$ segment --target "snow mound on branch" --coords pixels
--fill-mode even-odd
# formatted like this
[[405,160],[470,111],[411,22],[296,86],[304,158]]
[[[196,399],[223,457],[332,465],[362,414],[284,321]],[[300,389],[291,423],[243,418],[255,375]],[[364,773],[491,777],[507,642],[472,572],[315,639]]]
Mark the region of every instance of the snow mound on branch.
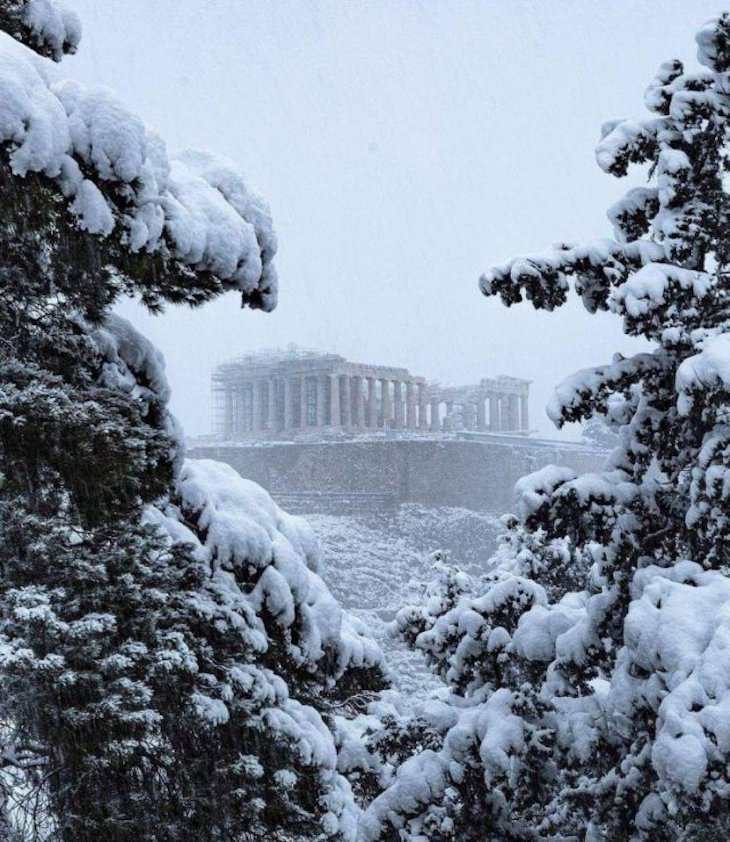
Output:
[[570,468],[552,465],[547,466],[523,477],[515,485],[515,491],[517,514],[524,520],[528,518],[549,502],[554,492],[559,486],[576,478],[575,472]]
[[106,386],[119,389],[135,397],[154,398],[166,405],[169,401],[170,389],[165,372],[165,361],[161,352],[145,337],[136,330],[129,321],[115,314],[110,314],[105,318],[104,325],[92,331],[92,337],[99,350],[105,358],[102,375],[102,383]]
[[[521,616],[517,628],[512,637],[512,644],[515,652],[528,660],[548,662],[554,659],[557,652],[566,653],[585,615],[585,601],[578,595],[571,593],[555,604],[544,604],[538,602]],[[572,635],[570,630],[576,630]]]
[[713,278],[705,272],[694,271],[667,264],[649,263],[632,275],[612,293],[611,298],[617,311],[625,310],[632,317],[643,316],[666,304],[670,296],[674,297],[679,292],[687,292],[696,300],[708,295],[713,283]]
[[544,273],[551,271],[559,273],[560,285],[567,289],[567,282],[565,276],[572,266],[583,264],[600,266],[614,257],[621,259],[626,254],[637,257],[645,262],[661,255],[661,247],[650,243],[633,243],[623,246],[608,239],[603,239],[587,244],[560,244],[548,250],[512,260],[492,268],[480,278],[480,287],[485,294],[490,294],[494,291],[493,282],[508,275],[512,281],[525,283],[525,279],[533,278],[538,281]]
[[28,0],[23,11],[24,22],[29,27],[38,43],[49,49],[57,61],[65,53],[74,53],[80,43],[82,30],[80,20],[76,13],[53,0]]
[[260,486],[242,478],[230,466],[210,460],[186,460],[177,483],[181,521],[195,524],[196,534],[193,541],[198,556],[209,563],[212,570],[233,574],[233,578],[245,580],[255,577],[255,584],[244,592],[247,601],[257,615],[266,609],[281,628],[290,634],[289,651],[296,661],[311,669],[327,657],[334,661],[333,681],[348,669],[376,667],[382,664],[382,653],[364,625],[341,608],[317,573],[320,557],[319,545],[307,521],[283,512]]
[[621,243],[626,243],[630,241],[623,230],[621,222],[626,218],[643,219],[644,225],[648,226],[647,219],[654,215],[658,201],[658,189],[651,187],[637,187],[628,191],[623,198],[608,208],[607,215],[613,226],[616,240]]
[[[608,417],[617,405],[616,396],[618,392],[626,391],[638,376],[651,373],[661,367],[662,361],[653,354],[642,353],[630,358],[617,357],[612,364],[582,369],[564,379],[556,388],[546,407],[546,414],[559,429],[566,421],[584,420],[590,412],[595,413],[603,409]],[[591,410],[586,406],[590,400]]]
[[730,389],[730,334],[725,333],[707,339],[699,353],[689,357],[680,364],[676,376],[676,387],[678,394],[677,406],[681,415],[688,415],[694,403],[693,393],[714,388]]
[[19,177],[38,172],[56,181],[83,230],[106,237],[115,232],[132,252],[158,253],[177,260],[194,270],[210,272],[228,286],[249,294],[261,290],[263,309],[273,309],[276,303],[276,276],[271,262],[277,247],[270,214],[262,200],[248,191],[244,180],[231,163],[204,152],[189,152],[169,157],[164,142],[105,88],[87,89],[75,82],[60,80],[52,63],[0,32],[0,138],[12,172]]
[[637,572],[632,583],[632,600],[624,627],[625,648],[620,657],[611,687],[611,698],[617,712],[628,713],[647,706],[657,710],[656,733],[651,758],[662,788],[662,800],[669,802],[673,789],[695,792],[716,767],[724,769],[730,748],[730,579],[716,571],[704,571],[700,564],[682,560],[669,569],[651,566]]
[[100,385],[123,392],[132,400],[141,402],[145,416],[154,404],[159,404],[162,409],[161,425],[170,438],[173,467],[176,476],[182,466],[185,449],[183,431],[178,421],[167,409],[171,390],[165,372],[165,360],[161,352],[129,322],[116,314],[107,314],[102,325],[93,329],[83,324],[103,361],[99,381]]
[[81,39],[81,23],[76,13],[55,0],[7,0],[5,12],[10,18],[8,22],[11,27],[13,22],[22,29],[18,34],[28,43],[55,61],[60,61],[65,53],[75,53]]
[[602,128],[602,139],[595,149],[595,158],[600,168],[606,173],[619,174],[625,171],[623,162],[627,156],[632,163],[640,163],[651,158],[656,146],[656,135],[666,124],[664,117],[641,122],[626,120],[616,120],[605,123]]
[[[490,785],[510,775],[515,765],[515,754],[519,754],[524,745],[524,728],[522,719],[512,711],[515,700],[513,695],[507,688],[500,688],[484,701],[477,701],[473,706],[456,711],[456,722],[449,728],[441,751],[425,750],[411,757],[398,767],[395,779],[386,790],[373,801],[366,810],[360,824],[361,838],[367,842],[375,842],[382,837],[387,827],[403,828],[408,822],[409,839],[428,840],[433,821],[424,827],[424,809],[443,798],[448,792],[450,786],[461,783],[476,754],[480,759],[485,782]],[[438,830],[448,832],[451,828],[451,819],[444,816]]]
[[718,35],[723,28],[723,17],[713,17],[706,22],[696,34],[696,40],[698,47],[697,57],[700,63],[714,71],[723,72],[730,69],[730,56],[723,47],[724,43]]

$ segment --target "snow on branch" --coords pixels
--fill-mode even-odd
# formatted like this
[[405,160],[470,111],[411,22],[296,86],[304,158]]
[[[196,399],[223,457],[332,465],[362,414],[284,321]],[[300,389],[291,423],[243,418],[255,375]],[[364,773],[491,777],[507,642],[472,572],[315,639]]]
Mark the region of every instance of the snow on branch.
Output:
[[619,242],[624,243],[637,239],[648,232],[652,221],[659,209],[658,198],[658,189],[650,187],[637,187],[628,191],[623,198],[608,208],[607,215],[614,228],[614,235]]
[[272,261],[277,247],[270,214],[262,200],[250,192],[235,165],[213,155],[196,151],[170,156],[162,139],[149,129],[108,90],[100,88],[87,89],[77,83],[60,79],[54,66],[5,34],[0,32],[0,148],[13,176],[26,177],[36,173],[50,179],[64,199],[82,231],[103,238],[114,238],[128,255],[156,255],[171,272],[178,264],[189,285],[195,286],[197,273],[207,273],[216,279],[219,290],[240,289],[245,303],[270,311],[276,304],[276,276]]
[[523,477],[515,484],[515,495],[517,502],[517,511],[521,519],[525,521],[548,504],[556,490],[563,484],[576,478],[576,474],[571,468],[553,465],[548,465]]
[[81,24],[77,15],[63,4],[54,0],[5,0],[4,8],[0,10],[0,29],[21,41],[40,54],[59,62],[65,54],[75,53],[81,38]]
[[660,354],[641,353],[629,358],[618,357],[612,364],[582,369],[566,378],[558,385],[546,409],[548,416],[559,429],[565,423],[584,420],[600,413],[607,414],[611,400],[618,392],[627,394],[632,385],[655,373],[660,373],[666,370],[668,361]]
[[666,121],[660,117],[651,120],[640,122],[624,120],[612,121],[604,124],[601,131],[602,139],[595,151],[597,164],[606,172],[618,176],[626,175],[630,163],[644,163],[651,160],[657,152],[657,135],[666,128]]
[[651,822],[650,813],[659,805],[663,819],[667,806],[678,792],[695,793],[700,785],[724,798],[723,777],[712,774],[715,768],[724,768],[730,745],[730,677],[727,670],[727,648],[730,643],[730,581],[718,571],[705,571],[695,562],[681,561],[669,568],[651,566],[637,572],[632,583],[632,600],[624,626],[625,646],[619,656],[611,690],[612,713],[617,716],[635,716],[640,710],[657,711],[651,762],[658,779],[657,791],[662,800],[650,794],[639,809],[636,823]]
[[552,310],[565,303],[569,289],[568,277],[574,277],[575,290],[582,298],[585,307],[591,312],[607,308],[610,290],[626,280],[631,272],[649,263],[663,260],[664,251],[661,245],[645,241],[622,244],[610,239],[602,239],[586,245],[561,244],[545,252],[514,259],[491,269],[480,278],[480,288],[484,295],[499,295],[505,304],[509,305],[523,301],[523,295],[537,309]]
[[244,592],[246,601],[256,615],[268,614],[286,638],[288,652],[297,664],[311,670],[327,667],[332,673],[327,677],[334,680],[350,669],[379,667],[383,661],[381,651],[363,624],[342,609],[318,574],[320,548],[307,521],[283,512],[260,485],[242,478],[231,466],[210,460],[186,460],[178,480],[174,504],[162,517],[152,509],[149,516],[160,523],[174,541],[193,544],[196,556],[210,565],[214,576],[235,590]]
[[713,291],[714,279],[710,273],[685,269],[671,264],[651,263],[642,267],[611,293],[610,300],[611,310],[625,316],[635,332],[637,323],[645,327],[645,332],[650,332],[651,321],[659,310],[661,317],[656,328],[663,330],[672,318],[679,322],[685,321],[689,314],[696,312],[698,302]]
[[706,339],[699,353],[687,358],[679,365],[676,376],[676,386],[678,394],[677,405],[680,415],[689,415],[698,394],[712,390],[720,389],[727,393],[730,389],[730,334],[724,333]]
[[169,402],[170,389],[165,372],[165,362],[162,353],[145,337],[141,334],[126,320],[113,313],[107,316],[103,325],[90,333],[98,349],[105,359],[101,380],[103,385],[149,400],[153,398],[165,405]]
[[516,484],[517,510],[522,522],[531,529],[543,528],[548,536],[556,538],[566,536],[577,542],[589,540],[606,540],[621,511],[632,504],[639,496],[640,490],[624,471],[618,468],[600,473],[586,473],[576,476],[571,469],[550,465],[524,477]]
[[722,73],[730,70],[730,20],[724,15],[709,19],[696,35],[698,50],[697,54],[699,62],[713,71]]

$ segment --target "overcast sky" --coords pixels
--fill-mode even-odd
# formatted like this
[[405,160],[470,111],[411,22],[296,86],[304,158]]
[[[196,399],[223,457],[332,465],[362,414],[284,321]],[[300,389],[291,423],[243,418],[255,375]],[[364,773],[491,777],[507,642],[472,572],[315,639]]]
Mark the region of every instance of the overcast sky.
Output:
[[235,293],[197,310],[169,308],[163,317],[149,317],[135,304],[121,308],[164,352],[173,389],[173,408],[190,435],[210,432],[210,371],[217,363],[249,350],[293,344],[340,353],[353,361],[405,366],[413,373],[454,386],[502,373],[532,379],[532,421],[542,434],[556,435],[543,410],[554,384],[579,367],[606,362],[616,350],[632,351],[615,317],[587,315],[576,303],[553,314],[537,313],[529,305],[508,309],[478,293],[477,278],[490,264],[564,240],[580,240],[611,235],[604,211],[629,185],[600,173],[592,155],[602,121],[643,114],[642,93],[661,61],[677,56],[695,65],[694,31],[723,6],[702,0],[331,0],[68,0],[81,14],[85,32],[78,55],[64,61],[65,72],[88,83],[110,86],[176,149],[190,146],[218,152],[238,162],[252,185],[271,205],[279,240],[280,304],[272,315],[239,309]]

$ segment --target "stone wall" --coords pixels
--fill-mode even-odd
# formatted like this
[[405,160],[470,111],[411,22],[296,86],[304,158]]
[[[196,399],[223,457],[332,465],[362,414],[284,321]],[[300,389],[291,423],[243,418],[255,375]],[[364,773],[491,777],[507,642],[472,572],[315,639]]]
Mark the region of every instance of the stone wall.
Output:
[[566,465],[579,472],[600,470],[607,453],[573,445],[485,436],[478,439],[435,438],[303,443],[275,443],[263,445],[207,445],[190,448],[189,455],[194,458],[212,458],[228,463],[243,476],[262,485],[276,498],[278,494],[311,494],[323,501],[343,495],[381,495],[393,497],[399,502],[416,502],[431,506],[458,506],[484,512],[501,513],[513,509],[513,486],[521,476],[547,464]]

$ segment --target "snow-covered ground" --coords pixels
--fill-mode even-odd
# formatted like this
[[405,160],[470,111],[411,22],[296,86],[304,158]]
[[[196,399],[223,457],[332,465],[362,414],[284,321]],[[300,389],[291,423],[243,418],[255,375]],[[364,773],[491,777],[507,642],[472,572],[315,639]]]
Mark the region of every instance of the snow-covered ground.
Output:
[[433,575],[431,554],[439,550],[447,552],[451,562],[472,573],[483,571],[495,548],[499,525],[496,517],[459,508],[430,508],[409,503],[393,513],[372,513],[356,515],[305,514],[321,542],[323,563],[321,574],[335,595],[345,607],[365,622],[383,647],[395,686],[409,697],[437,684],[427,670],[420,654],[411,652],[388,634],[388,626],[398,608],[417,597]]

